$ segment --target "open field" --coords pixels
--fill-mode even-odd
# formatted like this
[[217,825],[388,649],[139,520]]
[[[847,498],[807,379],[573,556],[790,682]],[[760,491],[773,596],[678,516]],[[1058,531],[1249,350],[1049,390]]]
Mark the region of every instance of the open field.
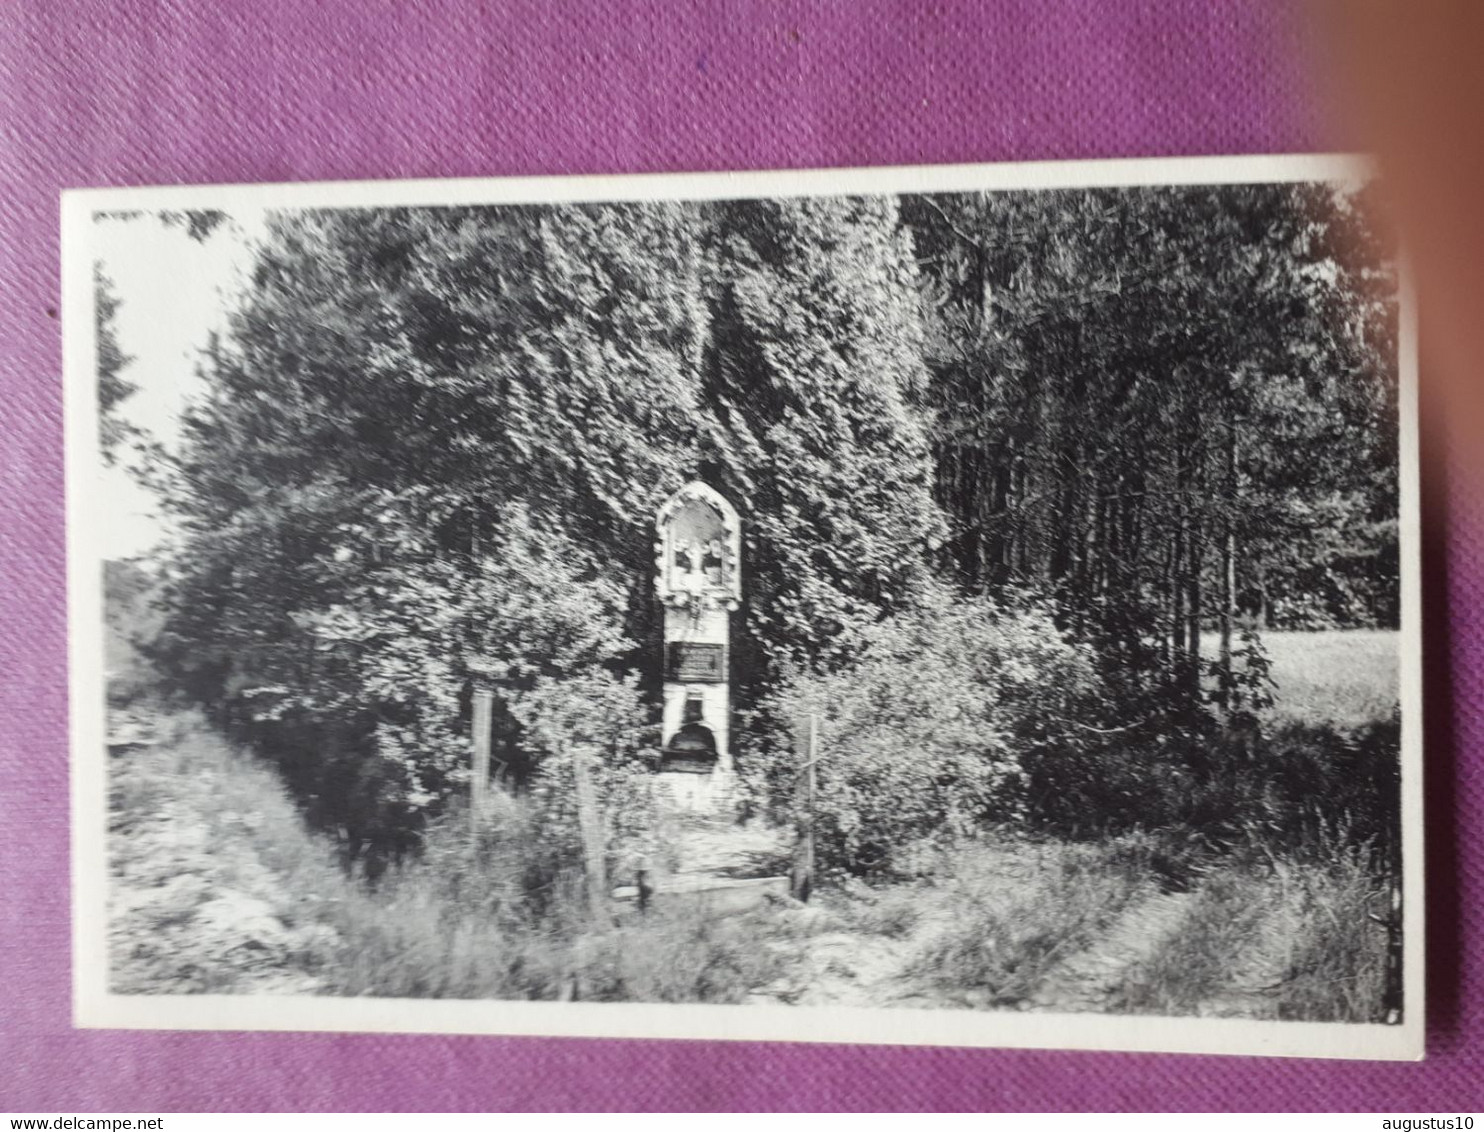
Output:
[[[1271,710],[1274,717],[1310,724],[1332,724],[1338,727],[1351,727],[1389,718],[1398,703],[1399,635],[1395,630],[1325,630],[1263,633],[1261,639],[1270,661],[1275,702]],[[1206,657],[1216,656],[1220,643],[1216,634],[1203,634],[1202,645]]]

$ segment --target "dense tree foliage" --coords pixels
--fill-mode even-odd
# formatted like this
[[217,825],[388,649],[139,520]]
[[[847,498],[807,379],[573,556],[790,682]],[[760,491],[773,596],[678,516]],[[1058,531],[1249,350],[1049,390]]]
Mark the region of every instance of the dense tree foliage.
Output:
[[[1241,187],[754,201],[291,212],[273,217],[246,294],[200,367],[210,393],[188,413],[168,500],[179,523],[156,658],[182,688],[269,751],[324,820],[366,837],[436,809],[466,775],[469,689],[479,681],[499,692],[495,765],[517,783],[556,767],[563,743],[596,743],[620,761],[643,757],[657,678],[657,614],[651,594],[653,513],[666,495],[697,476],[720,488],[744,513],[746,605],[736,630],[737,673],[758,765],[777,771],[778,735],[801,704],[823,698],[850,738],[836,830],[855,853],[864,774],[888,805],[904,759],[922,758],[900,820],[923,827],[945,817],[929,795],[973,785],[954,811],[989,814],[1019,750],[1044,750],[1056,722],[1026,704],[1047,681],[1070,681],[1090,727],[1109,727],[1137,694],[1203,713],[1209,696],[1229,711],[1262,695],[1261,626],[1394,624],[1396,616],[1395,345],[1390,275],[1367,237],[1355,193],[1320,186]],[[222,220],[215,214],[186,221],[204,239]],[[887,705],[908,672],[921,686]]]
[[716,440],[707,472],[742,509],[748,554],[746,673],[765,682],[777,675],[777,664],[841,663],[854,653],[863,630],[879,616],[908,602],[927,574],[928,550],[941,539],[942,518],[934,502],[925,399],[927,391],[915,266],[892,199],[822,199],[731,203],[718,211],[713,234],[713,333],[704,379],[706,412]]
[[115,320],[120,301],[109,278],[104,274],[101,264],[94,264],[94,321],[96,366],[100,424],[99,430],[102,455],[109,464],[115,460],[118,447],[129,436],[129,430],[118,411],[120,403],[136,391],[137,386],[122,374],[133,359],[124,353],[118,342]]
[[1259,677],[1231,660],[1242,625],[1314,626],[1394,625],[1397,614],[1393,284],[1365,230],[1353,194],[1323,186],[1257,185],[909,198],[909,214],[929,280],[938,498],[954,523],[943,566],[972,591],[1028,585],[1055,597],[1078,632],[1100,642],[1119,677],[1178,681],[1194,694],[1202,672],[1201,629],[1219,628],[1223,699]]
[[[277,216],[247,296],[202,366],[212,394],[189,414],[172,500],[183,531],[161,654],[191,694],[233,715],[280,755],[292,780],[344,822],[345,797],[361,797],[372,823],[434,803],[462,773],[470,681],[490,681],[502,692],[497,763],[522,780],[541,757],[523,703],[554,682],[653,674],[656,622],[648,585],[657,504],[689,478],[706,473],[746,503],[757,640],[769,642],[748,671],[840,653],[839,636],[870,621],[870,608],[899,600],[926,563],[921,549],[936,531],[924,420],[911,403],[925,383],[909,245],[890,205],[824,201],[703,211],[683,205],[330,212]],[[752,377],[733,355],[771,359]],[[711,334],[712,307],[730,323]],[[790,243],[764,248],[764,232]]]
[[529,751],[518,743],[520,700],[552,680],[590,680],[607,666],[623,667],[644,632],[648,606],[626,581],[648,561],[647,515],[692,469],[699,311],[693,241],[678,207],[632,209],[353,211],[276,217],[246,300],[204,366],[212,397],[189,414],[174,497],[183,535],[163,650],[192,694],[244,718],[277,751],[304,792],[325,802],[328,820],[350,821],[347,798],[358,797],[369,824],[434,803],[462,773],[469,680],[487,678],[504,690],[500,763],[518,777],[528,772]]

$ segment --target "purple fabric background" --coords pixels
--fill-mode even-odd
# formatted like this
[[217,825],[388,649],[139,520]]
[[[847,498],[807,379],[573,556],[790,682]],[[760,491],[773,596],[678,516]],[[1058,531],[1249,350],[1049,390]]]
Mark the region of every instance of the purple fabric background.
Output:
[[539,3],[273,0],[0,0],[0,696],[0,1109],[55,1111],[692,1108],[1007,1109],[1357,1109],[1427,1112],[1484,1105],[1480,994],[1484,706],[1475,691],[1484,663],[1483,498],[1440,473],[1429,476],[1430,1061],[1420,1065],[1072,1053],[410,1036],[78,1032],[70,1028],[65,650],[57,193],[67,186],[799,167],[1342,149],[1352,145],[1322,115],[1305,35],[1282,6],[1207,0],[957,3]]

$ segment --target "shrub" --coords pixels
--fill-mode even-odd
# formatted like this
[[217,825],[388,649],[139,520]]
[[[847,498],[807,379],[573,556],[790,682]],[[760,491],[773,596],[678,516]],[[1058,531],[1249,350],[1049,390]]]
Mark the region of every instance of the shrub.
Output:
[[[444,500],[424,490],[368,491],[348,515],[329,499],[307,491],[294,505],[322,504],[326,513],[303,517],[296,539],[317,561],[291,565],[313,577],[313,586],[247,574],[268,542],[235,529],[198,539],[178,577],[162,599],[167,620],[149,652],[175,689],[208,706],[235,737],[274,760],[315,825],[344,831],[355,857],[365,848],[377,868],[406,854],[422,825],[467,786],[470,689],[477,683],[496,688],[500,709],[494,757],[517,784],[530,780],[552,745],[528,730],[547,721],[562,698],[594,703],[588,719],[594,743],[606,743],[614,718],[637,702],[631,688],[608,676],[605,668],[636,647],[622,632],[629,596],[624,585],[567,535],[512,503],[481,542],[479,554],[441,553],[430,526]],[[275,594],[275,601],[241,606],[242,590],[222,598],[219,573]]]
[[1364,848],[1377,866],[1393,860],[1400,851],[1400,720],[1395,713],[1390,719],[1351,729],[1290,724],[1278,730],[1262,750],[1261,770],[1272,785],[1277,800],[1268,816],[1269,829],[1284,831],[1286,845],[1298,850],[1326,829],[1343,833],[1346,844]]
[[1351,729],[1283,722],[1265,736],[1253,717],[1236,715],[1231,726],[1209,723],[1156,734],[1150,728],[1103,735],[1088,733],[1032,750],[1026,758],[1027,817],[1041,829],[1072,837],[1100,836],[1136,829],[1167,830],[1202,841],[1208,849],[1233,848],[1258,833],[1269,849],[1295,848],[1323,830],[1344,829],[1350,845],[1364,845],[1380,865],[1394,856],[1400,829],[1400,732],[1397,718]]
[[103,648],[107,701],[110,708],[126,708],[154,698],[160,677],[140,648],[158,631],[160,613],[157,604],[159,583],[136,563],[114,560],[104,562],[103,577],[104,628]]
[[768,717],[784,723],[765,733],[758,757],[747,766],[753,789],[786,814],[791,808],[804,752],[802,733],[811,714],[819,720],[819,753],[814,811],[819,855],[824,866],[861,874],[892,870],[892,849],[922,838],[949,838],[1018,811],[1018,747],[1040,741],[1078,711],[1096,687],[1091,653],[1069,641],[1043,606],[1002,607],[985,599],[954,598],[930,589],[913,608],[867,629],[864,646],[850,667],[829,673],[795,673],[765,707]]
[[511,699],[512,716],[520,723],[535,769],[526,795],[535,814],[534,836],[554,844],[566,844],[576,856],[580,842],[573,758],[586,758],[604,825],[604,840],[610,876],[617,869],[629,874],[639,859],[654,854],[659,818],[651,769],[658,751],[636,683],[596,670],[561,680],[539,679],[531,690]]

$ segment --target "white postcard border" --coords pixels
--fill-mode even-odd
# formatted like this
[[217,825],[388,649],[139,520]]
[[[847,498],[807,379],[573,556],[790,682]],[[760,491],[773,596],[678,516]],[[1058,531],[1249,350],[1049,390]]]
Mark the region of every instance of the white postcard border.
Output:
[[1420,536],[1416,313],[1411,286],[1403,287],[1400,331],[1400,463],[1402,786],[1404,1019],[1397,1025],[883,1008],[557,1003],[222,995],[119,995],[107,990],[107,775],[99,492],[90,490],[100,472],[90,236],[96,210],[324,208],[712,199],[1357,180],[1371,175],[1366,162],[1347,156],[1248,156],[758,172],[76,189],[62,194],[62,239],[69,634],[74,1025],[83,1028],[383,1032],[810,1042],[1145,1051],[1391,1060],[1419,1059],[1423,1054],[1424,995]]

